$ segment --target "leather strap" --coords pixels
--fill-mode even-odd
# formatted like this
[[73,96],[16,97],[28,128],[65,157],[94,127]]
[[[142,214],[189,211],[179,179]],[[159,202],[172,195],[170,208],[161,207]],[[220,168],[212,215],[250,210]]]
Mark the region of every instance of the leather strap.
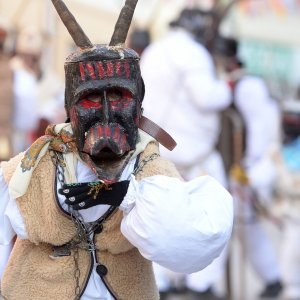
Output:
[[139,128],[147,133],[157,140],[158,142],[166,148],[171,151],[175,148],[177,144],[175,140],[164,130],[155,123],[149,119],[142,115],[139,124]]

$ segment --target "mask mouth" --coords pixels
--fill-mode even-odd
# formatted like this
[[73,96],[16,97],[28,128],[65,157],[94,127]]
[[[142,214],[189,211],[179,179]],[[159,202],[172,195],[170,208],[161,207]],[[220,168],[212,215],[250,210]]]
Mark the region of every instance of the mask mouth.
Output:
[[118,160],[128,153],[131,149],[127,140],[127,136],[122,127],[118,124],[115,123],[106,125],[97,124],[90,128],[86,134],[85,139],[83,150],[82,152],[89,155],[91,159],[95,162],[112,161]]
[[107,162],[112,162],[120,160],[123,156],[127,155],[128,152],[126,152],[122,155],[119,155],[114,152],[110,149],[108,148],[104,148],[96,155],[92,155],[89,153],[83,151],[80,153],[82,153],[89,156],[93,161],[96,165],[99,164],[100,164],[106,161]]

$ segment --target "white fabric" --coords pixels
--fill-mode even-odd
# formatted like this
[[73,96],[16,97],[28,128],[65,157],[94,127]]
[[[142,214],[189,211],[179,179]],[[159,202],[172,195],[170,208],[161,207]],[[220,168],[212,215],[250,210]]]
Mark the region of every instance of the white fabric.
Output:
[[[244,160],[247,175],[250,181],[251,188],[257,193],[258,199],[263,205],[268,205],[272,199],[275,181],[277,175],[274,163],[272,159],[273,152],[277,150],[280,143],[280,113],[279,108],[275,100],[270,97],[267,87],[263,80],[258,77],[250,76],[243,76],[238,82],[235,91],[235,103],[242,116],[245,123],[246,133],[246,150]],[[270,238],[266,233],[262,225],[257,218],[257,215],[250,200],[252,193],[251,189],[244,188],[242,196],[235,192],[238,186],[233,182],[231,187],[235,203],[236,229],[241,242],[245,246],[245,251],[255,271],[265,283],[270,283],[280,279],[281,273],[275,248]]]
[[[99,276],[96,270],[97,265],[95,263],[92,272],[85,291],[81,298],[83,300],[101,299],[109,300],[113,300],[113,297],[112,297],[102,281],[103,280],[99,280]],[[101,217],[105,213],[109,207],[108,205],[99,205],[94,207],[79,211],[83,218],[85,222],[91,222],[95,221]],[[77,170],[78,182],[93,182],[98,181],[97,176],[88,168],[80,161],[78,161]],[[129,175],[133,171],[134,167],[135,160],[131,160],[125,169],[120,179],[121,180],[126,180]],[[59,201],[64,210],[67,210],[67,206],[64,202],[64,198],[62,195],[58,194]],[[58,182],[57,189],[62,188]]]
[[224,265],[225,267],[228,253],[227,249],[228,248],[224,249],[220,256],[214,260],[212,264],[211,264],[200,272],[193,273],[186,277],[186,286],[190,289],[194,291],[202,292],[208,290],[208,289],[213,287],[215,290],[217,287],[217,283],[223,278],[225,270]]
[[202,175],[208,175],[213,177],[214,178],[225,187],[227,187],[227,180],[225,172],[222,158],[219,152],[215,150],[211,150],[213,151],[202,161],[199,161],[192,166],[187,167],[186,169],[178,167],[178,170],[186,180],[192,180],[192,179]]
[[[10,197],[7,186],[4,180],[1,167],[0,169],[0,245],[4,245],[6,246],[10,244],[15,234],[17,233],[19,237],[23,238],[27,238],[27,236],[24,224],[21,215],[14,199]],[[0,259],[2,257],[0,254]]]
[[[213,179],[207,176],[200,177],[190,182],[184,182],[164,176],[156,176],[143,179],[138,183],[132,175],[128,192],[121,206],[124,216],[121,227],[122,232],[131,243],[136,246],[144,257],[159,263],[176,271],[191,273],[205,267],[220,254],[227,242],[231,233],[233,214],[231,197],[224,188]],[[82,299],[84,300],[99,299],[113,300],[94,269]],[[78,160],[77,171],[78,181],[82,182],[96,180],[94,173]],[[80,211],[86,221],[92,221],[100,217],[108,207],[103,206]],[[0,221],[3,217],[2,214],[8,214],[9,207],[7,203],[16,201],[10,198],[7,189],[0,195],[0,212],[1,210]],[[0,244],[11,235],[11,228],[0,227]],[[128,178],[132,172],[135,160],[132,160],[122,174],[121,180]],[[21,215],[14,220],[23,233],[25,227]],[[5,187],[2,176],[0,178],[1,187]],[[60,202],[64,206],[64,199],[59,195]],[[16,205],[13,210],[18,210]],[[15,234],[19,234],[18,229]],[[1,261],[3,256],[0,254]]]
[[144,106],[145,115],[158,124],[174,137],[178,145],[171,153],[162,147],[162,155],[174,162],[178,166],[191,166],[204,160],[214,150],[220,131],[218,112],[227,107],[231,100],[229,88],[223,81],[217,80],[212,59],[207,50],[200,44],[194,41],[189,34],[181,30],[177,30],[169,33],[166,38],[151,45],[144,52],[141,61],[141,68],[146,87]]
[[[181,283],[186,281],[186,286],[191,289],[197,291],[202,292],[215,285],[224,274],[225,270],[226,258],[227,251],[225,249],[220,256],[212,262],[209,266],[202,270],[202,271],[187,275],[180,273],[171,272],[171,271],[159,265],[154,263],[154,271],[157,285],[160,291],[167,291],[171,287],[175,287],[180,288]],[[217,151],[213,151],[205,160],[200,162],[187,170],[178,170],[188,179],[196,178],[198,176],[208,174],[214,178],[225,187],[227,186],[227,181],[221,157]]]
[[38,104],[37,97],[37,80],[33,73],[28,72],[24,69],[18,69],[14,71],[14,79],[13,83],[14,99],[14,111],[13,122],[14,126],[17,130],[26,131],[32,130],[35,128],[38,116],[37,115],[37,108]]
[[0,282],[6,266],[13,246],[13,242],[12,242],[8,245],[0,245],[0,255],[1,253],[0,262]]
[[262,79],[252,76],[245,76],[238,82],[235,93],[235,103],[245,122],[246,131],[247,135],[246,146],[245,165],[247,169],[247,174],[250,180],[251,184],[255,189],[259,195],[261,201],[269,201],[271,196],[276,176],[276,170],[271,157],[272,153],[277,150],[280,144],[280,111],[278,105],[270,96],[266,85]]
[[38,110],[37,87],[37,80],[35,75],[24,69],[16,68],[13,73],[14,78],[13,83],[14,102],[13,119],[14,134],[13,135],[13,150],[14,154],[18,153],[25,150],[29,145],[29,135],[32,130],[36,127],[38,119]]
[[63,122],[67,119],[66,114],[64,107],[64,88],[63,83],[54,72],[50,69],[44,69],[42,78],[38,81],[37,93],[39,101],[38,106],[38,112],[39,118],[43,118],[49,121],[50,124],[58,124]]
[[[246,200],[240,200],[234,197],[234,202],[239,205],[239,211],[234,215],[236,216],[235,231],[243,248],[252,267],[264,284],[272,283],[280,279],[281,273],[276,249],[271,239],[267,234],[263,226],[257,217],[250,202]],[[244,214],[243,219],[239,219],[243,213]]]
[[231,226],[228,226],[228,220],[232,220],[233,216],[231,196],[219,183],[209,176],[201,176],[189,182],[182,182],[178,179],[158,175],[144,179],[139,183],[132,177],[128,192],[120,208],[126,213],[121,225],[121,230],[130,242],[138,248],[144,257],[176,272],[191,273],[198,271],[204,268],[219,256],[231,234]]
[[[300,299],[300,251],[299,253],[300,245],[300,219],[298,214],[298,219],[289,219],[285,220],[284,226],[284,230],[282,238],[281,260],[282,266],[282,276],[284,287],[284,299]],[[299,209],[295,210],[300,214],[299,213]]]
[[290,171],[281,153],[279,153],[276,161],[276,165],[278,172],[278,177],[276,183],[276,190],[281,201],[278,204],[277,213],[282,219],[283,230],[281,240],[281,254],[280,259],[282,270],[282,277],[284,288],[284,299],[300,299],[300,234],[300,171]]

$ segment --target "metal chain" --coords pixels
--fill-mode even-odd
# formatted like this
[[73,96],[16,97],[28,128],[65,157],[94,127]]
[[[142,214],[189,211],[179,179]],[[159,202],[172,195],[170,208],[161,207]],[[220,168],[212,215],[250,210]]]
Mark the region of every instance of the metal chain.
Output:
[[55,151],[50,151],[50,156],[53,163],[56,168],[57,172],[57,176],[59,181],[61,185],[62,186],[65,182],[65,178],[64,174],[63,169],[58,166],[65,166],[65,162],[64,162],[62,154]]
[[[73,249],[73,256],[75,268],[74,272],[75,286],[75,300],[79,300],[81,291],[80,284],[80,279],[79,256],[79,248],[91,252],[95,252],[97,248],[93,241],[93,236],[94,232],[106,219],[116,208],[111,206],[107,214],[95,222],[85,223],[81,214],[70,206],[68,206],[68,212],[71,216],[72,220],[76,227],[76,238],[70,242],[70,249]],[[58,180],[62,188],[65,183],[64,167],[67,167],[64,161],[63,154],[55,151],[50,151],[51,160],[56,167]],[[142,160],[134,170],[132,174],[136,175],[138,172],[142,171],[146,164],[160,156],[156,153],[155,153]]]
[[158,153],[153,153],[153,154],[147,157],[146,157],[142,160],[141,161],[138,165],[134,170],[132,174],[135,175],[139,172],[141,172],[145,166],[147,164],[151,161],[152,161],[160,156]]
[[[89,232],[87,224],[85,224],[81,215],[78,211],[74,210],[71,206],[68,206],[68,211],[71,216],[72,219],[76,226],[77,230],[77,236],[80,242],[81,241],[87,241],[87,232]],[[62,188],[65,183],[65,178],[63,168],[66,166],[63,157],[62,153],[54,152],[56,151],[51,151],[51,153],[50,153],[52,161],[56,167],[58,180]]]
[[[79,300],[81,291],[80,282],[80,278],[79,257],[79,248],[81,244],[87,245],[88,250],[94,249],[96,247],[90,247],[91,241],[90,236],[87,232],[85,222],[84,224],[83,219],[79,212],[74,210],[68,205],[68,210],[74,223],[76,227],[76,240],[71,241],[71,249],[73,249],[73,255],[75,270],[74,269],[75,289],[75,300]],[[58,180],[62,188],[65,182],[65,178],[64,174],[63,167],[65,167],[65,163],[62,154],[54,151],[50,152],[51,159],[53,163],[56,167]]]

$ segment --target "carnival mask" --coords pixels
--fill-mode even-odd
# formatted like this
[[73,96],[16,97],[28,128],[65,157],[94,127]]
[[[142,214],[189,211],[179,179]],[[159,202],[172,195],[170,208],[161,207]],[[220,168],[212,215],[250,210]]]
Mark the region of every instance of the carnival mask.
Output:
[[70,117],[74,133],[76,137],[78,149],[80,153],[87,154],[95,161],[99,160],[108,159],[112,160],[120,158],[131,150],[134,150],[137,139],[137,108],[136,101],[133,97],[132,93],[128,90],[120,88],[111,88],[100,91],[96,91],[82,96],[78,101],[70,110]]
[[124,45],[136,5],[139,0],[127,0],[121,12],[109,45],[93,45],[90,41],[65,5],[62,0],[51,0],[62,20],[79,49],[68,57],[65,64],[66,89],[65,94],[65,106],[67,114],[70,119],[80,157],[93,169],[100,179],[108,183],[117,181],[136,147],[138,140],[138,127],[160,140],[165,141],[169,149],[173,149],[176,144],[172,138],[154,123],[142,116],[142,102],[144,95],[144,85],[139,66],[139,55],[131,49],[124,48]]
[[117,24],[110,45],[93,45],[84,33],[70,12],[61,0],[52,0],[54,5],[76,44],[80,49],[69,56],[66,61],[65,66],[66,81],[65,102],[66,111],[70,119],[80,157],[95,171],[100,179],[106,182],[112,182],[117,181],[130,156],[135,149],[138,138],[138,125],[141,109],[141,104],[144,94],[144,88],[139,67],[139,57],[133,50],[124,48],[124,44],[137,0],[127,0],[122,12],[130,10],[129,19],[124,27],[124,16],[121,27]]
[[[70,82],[72,86],[69,90],[75,92],[67,103],[67,109],[75,136],[79,155],[102,177],[107,181],[114,180],[108,173],[112,172],[111,168],[122,170],[121,165],[126,162],[135,148],[138,138],[138,125],[141,109],[141,101],[144,94],[143,83],[141,79],[137,60],[111,60],[103,62],[101,61],[95,62],[77,63],[79,80],[79,84],[77,87],[74,80]],[[75,67],[74,63],[71,67]]]
[[103,176],[106,181],[115,180],[109,174],[105,174],[108,166],[112,166],[117,167],[121,161],[128,157],[131,151],[135,149],[138,136],[137,115],[137,102],[134,98],[132,92],[126,89],[118,87],[104,89],[101,91],[95,91],[81,96],[78,101],[70,110],[70,118],[72,126],[76,139],[78,151],[83,160],[92,166],[98,174]]

